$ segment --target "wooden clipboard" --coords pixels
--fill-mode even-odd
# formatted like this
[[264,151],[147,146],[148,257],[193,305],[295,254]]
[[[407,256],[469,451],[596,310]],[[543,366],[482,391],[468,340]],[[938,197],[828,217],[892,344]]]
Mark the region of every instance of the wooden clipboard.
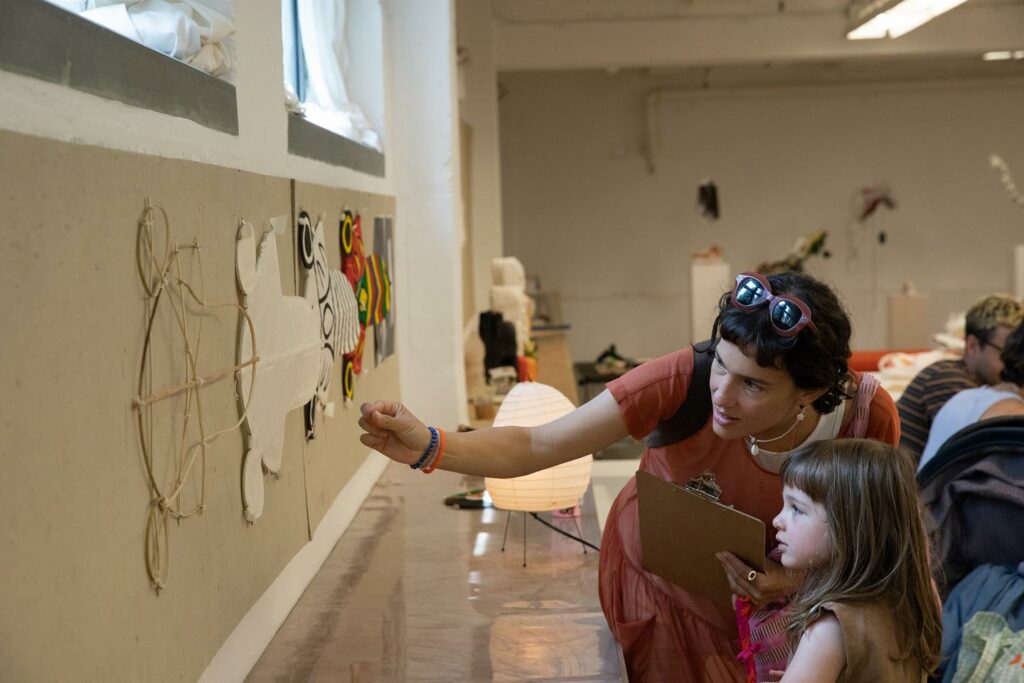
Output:
[[760,572],[765,570],[765,525],[761,520],[715,501],[705,495],[639,470],[636,474],[642,564],[645,569],[688,590],[711,600],[722,610],[732,611],[731,592],[723,567],[714,555],[719,552],[730,551],[745,563]]

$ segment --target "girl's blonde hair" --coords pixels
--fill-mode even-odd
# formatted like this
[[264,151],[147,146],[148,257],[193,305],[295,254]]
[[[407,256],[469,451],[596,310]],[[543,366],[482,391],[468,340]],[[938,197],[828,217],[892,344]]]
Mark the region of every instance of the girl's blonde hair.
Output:
[[930,673],[939,663],[942,630],[938,601],[931,579],[928,546],[915,479],[915,469],[909,455],[887,444],[867,439],[837,439],[810,443],[792,454],[781,470],[784,485],[799,489],[825,508],[832,552],[832,563],[811,571],[791,606],[793,612],[788,634],[795,646],[803,632],[822,615],[825,602],[883,602],[891,608],[895,623],[900,658],[913,657]]

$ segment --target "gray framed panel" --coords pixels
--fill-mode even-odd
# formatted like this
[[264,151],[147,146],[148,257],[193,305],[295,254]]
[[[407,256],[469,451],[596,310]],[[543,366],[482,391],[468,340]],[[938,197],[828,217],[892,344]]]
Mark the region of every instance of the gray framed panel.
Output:
[[288,149],[289,153],[345,167],[382,178],[385,171],[385,157],[381,153],[314,124],[297,115],[289,113],[288,120]]
[[233,135],[238,135],[237,103],[234,86],[74,14],[42,0],[1,0],[0,5],[0,68],[6,70],[65,85],[91,94],[191,120],[209,128]]

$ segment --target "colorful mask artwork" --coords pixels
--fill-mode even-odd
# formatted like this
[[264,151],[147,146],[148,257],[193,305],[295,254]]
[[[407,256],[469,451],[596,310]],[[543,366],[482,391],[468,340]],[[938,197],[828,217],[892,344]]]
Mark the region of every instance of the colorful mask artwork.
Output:
[[[289,296],[282,293],[276,238],[273,230],[262,237],[257,257],[255,228],[244,220],[239,229],[236,251],[237,280],[244,295],[244,306],[253,326],[257,361],[256,366],[243,368],[238,374],[239,392],[242,397],[250,443],[243,468],[243,500],[246,519],[253,523],[263,513],[263,468],[276,473],[281,469],[286,416],[288,412],[309,402],[317,394],[322,346],[320,316],[315,305],[303,297]],[[238,355],[239,360],[251,357],[254,343],[248,335],[242,335]]]
[[[347,400],[353,399],[355,377],[361,374],[367,326],[373,326],[378,344],[387,351],[385,356],[379,357],[380,351],[375,344],[375,359],[378,364],[393,351],[393,342],[381,344],[382,338],[389,338],[390,327],[382,333],[381,326],[391,324],[390,314],[392,297],[389,263],[393,261],[393,249],[391,237],[391,219],[376,219],[374,225],[374,235],[379,244],[386,245],[385,255],[373,254],[366,256],[362,233],[361,216],[347,209],[343,211],[340,225],[340,236],[342,255],[342,271],[352,288],[357,304],[360,329],[358,343],[355,349],[344,356],[342,368],[343,392]],[[378,225],[379,221],[386,221],[386,232],[381,226],[379,235]]]
[[340,223],[340,234],[342,258],[342,271],[350,285],[359,307],[359,336],[356,348],[343,356],[342,367],[343,393],[346,400],[353,400],[355,377],[362,371],[362,357],[365,344],[365,319],[362,306],[359,306],[359,296],[366,269],[360,216],[347,209],[343,211]]
[[384,294],[381,298],[382,309],[381,321],[374,326],[375,336],[375,367],[379,365],[394,353],[395,336],[394,327],[393,295],[394,259],[393,222],[392,217],[376,217],[374,221],[374,241],[375,249],[380,256],[384,285]]
[[320,371],[316,398],[308,403],[304,410],[306,434],[308,439],[314,439],[317,409],[321,406],[328,417],[333,416],[333,404],[327,399],[333,365],[338,356],[353,351],[359,343],[361,331],[357,313],[357,302],[354,294],[341,271],[329,271],[322,219],[313,226],[308,212],[302,211],[299,215],[297,226],[298,245],[302,264],[306,271],[305,298],[318,307],[320,316],[320,331],[322,343],[320,358]]
[[385,276],[379,255],[373,254],[366,259],[367,267],[359,291],[357,292],[360,320],[364,325],[378,325],[384,317],[384,301],[387,289]]

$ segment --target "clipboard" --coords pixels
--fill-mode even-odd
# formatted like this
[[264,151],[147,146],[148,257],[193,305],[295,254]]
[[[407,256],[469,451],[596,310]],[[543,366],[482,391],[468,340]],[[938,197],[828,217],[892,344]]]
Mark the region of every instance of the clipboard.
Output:
[[732,592],[722,566],[715,556],[717,552],[728,551],[759,572],[765,571],[765,526],[762,520],[717,502],[705,493],[670,482],[642,470],[636,473],[638,510],[643,568],[679,586],[711,600],[721,609],[728,612],[733,610],[731,599]]

